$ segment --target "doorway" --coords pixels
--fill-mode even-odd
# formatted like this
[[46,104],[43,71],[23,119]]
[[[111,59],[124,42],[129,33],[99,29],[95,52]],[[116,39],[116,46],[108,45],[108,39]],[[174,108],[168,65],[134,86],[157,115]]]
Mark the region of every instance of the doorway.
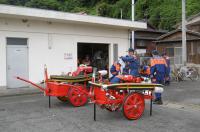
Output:
[[78,45],[78,61],[79,61],[78,65],[86,63],[85,62],[86,58],[89,58],[90,62],[90,65],[97,68],[97,70],[108,70],[109,68],[109,44],[95,43],[83,43],[79,42]]
[[7,63],[6,68],[7,66],[7,87],[9,88],[13,88],[26,87],[27,85],[27,84],[23,82],[16,79],[15,77],[18,76],[29,79],[28,78],[28,51],[27,42],[27,38],[6,38],[7,42],[6,53],[7,59],[6,57]]

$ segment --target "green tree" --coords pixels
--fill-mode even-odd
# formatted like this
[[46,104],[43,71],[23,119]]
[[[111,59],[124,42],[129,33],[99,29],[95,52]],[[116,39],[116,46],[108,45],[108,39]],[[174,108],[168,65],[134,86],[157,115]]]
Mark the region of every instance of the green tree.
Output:
[[100,3],[97,7],[98,15],[100,16],[104,16],[108,17],[111,16],[112,6],[104,2],[102,3]]
[[200,12],[200,0],[186,0],[186,2],[187,16],[189,16],[194,15]]
[[115,18],[120,18],[121,16],[121,9],[122,11],[123,19],[131,19],[131,9],[130,11],[131,7],[131,0],[119,0],[121,1],[117,1],[115,5],[113,7],[112,15],[111,16]]
[[0,0],[0,4],[8,4],[7,1],[8,0]]
[[31,0],[0,0],[0,3],[4,4],[17,5],[23,5],[24,7],[25,3],[26,3]]
[[74,8],[81,8],[80,4],[81,6],[81,4],[79,0],[66,0],[60,4],[59,9],[59,10],[69,12],[73,12],[73,10],[78,10]]
[[37,8],[45,9],[58,10],[61,5],[60,4],[57,0],[32,0],[28,1],[25,5],[25,6]]
[[[83,11],[89,14],[102,16],[116,18],[120,18],[121,16],[121,9],[123,13],[123,19],[131,19],[131,0],[0,0],[0,3],[5,4],[24,6],[43,9],[56,10],[70,12],[81,12]],[[181,0],[137,0],[137,2],[135,5],[135,19],[137,20],[141,20],[145,19],[147,20],[153,25],[158,28],[163,29],[172,30],[174,25],[175,25],[180,22],[181,22]],[[187,17],[194,15],[200,12],[200,0],[186,0],[186,7]]]
[[87,7],[91,7],[96,5],[99,1],[100,0],[79,0],[82,6]]

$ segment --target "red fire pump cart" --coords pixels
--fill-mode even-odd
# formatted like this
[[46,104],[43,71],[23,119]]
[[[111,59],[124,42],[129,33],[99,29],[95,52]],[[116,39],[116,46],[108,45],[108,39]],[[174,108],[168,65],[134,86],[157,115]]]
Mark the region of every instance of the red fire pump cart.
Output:
[[[46,87],[44,88],[28,80],[18,77],[17,79],[24,81],[38,88],[43,92],[45,96],[49,96],[49,108],[50,106],[50,97],[53,96],[57,97],[60,100],[66,102],[68,99],[73,106],[82,106],[88,102],[88,97],[94,104],[94,119],[96,122],[96,105],[99,105],[101,108],[105,108],[110,111],[116,111],[122,108],[125,117],[131,120],[135,120],[141,117],[144,111],[145,105],[145,99],[150,100],[150,115],[152,115],[152,102],[153,96],[152,94],[156,87],[163,87],[162,85],[149,83],[140,83],[143,79],[139,77],[134,77],[130,75],[126,75],[122,76],[122,82],[115,84],[109,84],[109,82],[103,81],[102,75],[107,72],[99,72],[99,77],[97,83],[95,80],[97,76],[93,73],[92,75],[92,67],[79,67],[77,71],[71,74],[73,76],[66,75],[68,76],[50,76],[50,79],[48,79],[47,69],[45,67],[45,83]],[[87,90],[87,84],[88,80],[90,85],[90,90]]]
[[78,67],[77,71],[73,72],[71,76],[67,75],[53,75],[48,78],[47,69],[45,66],[45,88],[40,86],[36,84],[31,81],[24,79],[20,77],[15,77],[18,79],[22,81],[24,81],[34,86],[44,93],[45,96],[49,96],[49,107],[51,107],[51,103],[50,98],[52,96],[56,97],[60,100],[64,102],[65,102],[68,100],[72,105],[76,107],[85,105],[88,101],[88,92],[87,87],[88,81],[92,80],[92,67],[85,66],[82,66]]
[[105,84],[101,82],[92,82],[90,81],[93,97],[94,107],[94,119],[96,122],[96,105],[97,105],[110,111],[116,111],[122,108],[124,116],[128,119],[130,120],[134,120],[139,119],[142,115],[144,111],[145,107],[145,100],[150,100],[150,117],[152,114],[152,102],[153,96],[152,94],[156,86],[157,87],[163,87],[163,86],[159,84],[145,83],[141,83],[142,79],[143,78],[138,77],[134,77],[130,75],[125,75],[124,78],[123,83],[113,84]]

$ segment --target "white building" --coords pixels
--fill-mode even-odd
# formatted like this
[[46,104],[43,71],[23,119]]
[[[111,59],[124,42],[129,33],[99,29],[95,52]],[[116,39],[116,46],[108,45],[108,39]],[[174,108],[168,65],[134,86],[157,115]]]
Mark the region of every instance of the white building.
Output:
[[[127,54],[127,50],[130,46],[130,40],[129,38],[131,30],[146,28],[146,23],[125,20],[121,20],[108,18],[85,15],[80,15],[76,14],[45,10],[20,7],[3,5],[0,5],[0,89],[4,89],[7,87],[12,88],[24,86],[24,84],[13,77],[20,76],[36,82],[43,80],[43,75],[44,65],[46,64],[48,68],[49,74],[62,74],[60,73],[76,70],[77,66],[77,58],[79,56],[87,51],[91,53],[93,49],[98,47],[103,50],[108,50],[109,66],[113,63],[113,60],[120,56]],[[87,50],[83,47],[90,47]]]

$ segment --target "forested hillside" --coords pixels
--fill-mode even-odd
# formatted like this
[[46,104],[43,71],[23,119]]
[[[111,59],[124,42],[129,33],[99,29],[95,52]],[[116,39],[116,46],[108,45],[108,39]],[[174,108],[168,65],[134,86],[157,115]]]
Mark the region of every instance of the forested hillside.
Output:
[[[23,6],[46,9],[63,11],[70,12],[84,12],[88,13],[86,14],[103,16],[115,18],[120,18],[121,16],[121,10],[122,12],[123,19],[130,19],[131,17],[131,0],[0,0],[1,5],[2,4],[6,4],[22,6]],[[181,0],[137,0],[136,4],[135,13],[136,20],[139,20],[146,19],[153,25],[158,28],[163,29],[171,30],[175,24],[181,21]],[[187,8],[186,6],[187,13],[187,17],[188,17],[195,14],[200,12],[200,0],[186,0],[187,2]]]

